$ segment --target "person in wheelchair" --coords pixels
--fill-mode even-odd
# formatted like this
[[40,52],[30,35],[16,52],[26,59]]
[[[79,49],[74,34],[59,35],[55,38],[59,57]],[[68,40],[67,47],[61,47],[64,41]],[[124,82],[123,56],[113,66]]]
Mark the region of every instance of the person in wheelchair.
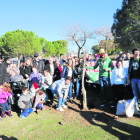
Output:
[[9,83],[5,82],[4,81],[3,85],[0,86],[0,105],[2,108],[2,118],[6,118],[5,112],[6,110],[7,109],[9,117],[12,117],[11,110],[9,106],[7,100],[9,96],[11,99],[12,95],[10,92],[11,92],[11,87]]

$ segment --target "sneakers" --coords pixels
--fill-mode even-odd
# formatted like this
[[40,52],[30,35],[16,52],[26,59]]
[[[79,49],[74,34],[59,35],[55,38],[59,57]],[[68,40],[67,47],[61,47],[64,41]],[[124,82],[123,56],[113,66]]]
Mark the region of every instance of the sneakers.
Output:
[[64,103],[62,106],[63,108],[67,108],[67,107]]
[[60,108],[56,108],[56,110],[61,111],[65,111],[61,108],[63,107],[58,107]]
[[137,102],[135,104],[137,110],[139,111],[139,106]]
[[20,118],[25,119],[26,117],[22,115],[20,115]]
[[68,105],[67,102],[67,100],[64,104],[67,106]]
[[107,102],[106,101],[102,101],[104,102],[100,105],[101,107],[105,106]]
[[72,104],[74,104],[72,100],[71,99],[68,101]]

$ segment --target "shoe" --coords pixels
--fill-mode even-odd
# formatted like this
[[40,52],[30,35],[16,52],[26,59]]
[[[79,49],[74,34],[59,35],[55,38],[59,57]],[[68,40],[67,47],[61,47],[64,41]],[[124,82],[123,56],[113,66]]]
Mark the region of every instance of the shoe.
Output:
[[55,106],[56,105],[53,101],[51,104],[51,106]]
[[62,106],[63,108],[67,108],[67,107],[64,103]]
[[5,113],[6,112],[2,112],[2,118],[6,118]]
[[25,119],[26,117],[22,115],[20,115],[20,118]]
[[139,107],[138,103],[135,103],[136,108],[139,112]]
[[8,111],[9,118],[10,117],[12,117],[11,111]]
[[45,110],[45,106],[44,107],[43,105],[42,110]]
[[56,110],[61,111],[65,111],[61,108],[63,107],[58,107],[60,108],[56,108]]
[[64,104],[67,106],[68,105],[67,102],[67,100]]
[[71,99],[68,101],[72,104],[74,104],[72,100]]
[[100,105],[101,107],[105,106],[107,102],[106,101],[102,101],[104,102]]
[[39,109],[37,109],[37,114],[39,114],[41,110]]

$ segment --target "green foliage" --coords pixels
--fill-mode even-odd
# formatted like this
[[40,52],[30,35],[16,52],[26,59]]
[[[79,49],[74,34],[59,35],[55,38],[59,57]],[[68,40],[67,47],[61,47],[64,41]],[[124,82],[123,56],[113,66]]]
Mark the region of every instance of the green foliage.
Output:
[[140,42],[140,15],[140,0],[123,0],[122,7],[122,9],[117,9],[117,11],[114,15],[114,23],[112,27],[112,32],[114,36],[116,44],[117,43],[119,43],[120,46],[123,51],[127,51],[133,48],[139,48]]
[[52,42],[46,41],[44,47],[43,46],[43,51],[45,54],[45,56],[49,56],[53,55],[60,56],[61,53],[65,54],[67,51],[67,46],[68,42],[64,40],[57,40],[59,41],[54,41]]
[[100,41],[99,45],[92,46],[92,48],[91,48],[94,54],[99,52],[99,49],[104,48],[104,50],[106,45],[108,55],[112,55],[113,53],[117,53],[122,50],[120,49],[118,44],[114,43],[114,40],[103,40],[101,41]]
[[16,57],[20,58],[19,57],[22,55],[30,56],[34,54],[35,52],[40,53],[42,50],[42,48],[44,40],[43,38],[40,38],[31,31],[27,32],[29,31],[18,30],[17,30],[10,32],[11,31],[6,32],[6,34],[1,37],[0,42],[0,46],[3,52],[8,55]]

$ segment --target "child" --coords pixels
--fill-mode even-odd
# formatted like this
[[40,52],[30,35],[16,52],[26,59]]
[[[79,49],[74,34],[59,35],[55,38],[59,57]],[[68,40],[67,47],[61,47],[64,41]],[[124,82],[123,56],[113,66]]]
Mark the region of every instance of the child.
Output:
[[29,116],[29,114],[33,112],[33,111],[30,99],[31,99],[29,94],[28,93],[28,88],[26,87],[25,86],[22,90],[22,94],[19,99],[18,101],[18,105],[21,110],[25,110],[21,113],[20,117],[24,119],[25,118]]
[[33,72],[31,73],[29,78],[30,84],[30,88],[34,82],[39,83],[40,79],[40,75],[39,72],[38,72],[36,67],[34,66],[32,69]]
[[43,104],[45,101],[45,97],[46,97],[45,93],[41,90],[39,90],[41,89],[37,90],[36,95],[34,99],[34,103],[33,108],[34,112],[37,108],[37,113],[39,114],[41,109],[44,110],[45,108],[43,105]]
[[31,87],[28,93],[29,93],[30,97],[31,98],[35,96],[36,94],[36,92],[39,88],[38,84],[34,82]]
[[12,94],[10,93],[11,91],[11,87],[9,83],[5,82],[4,82],[2,86],[0,88],[0,105],[2,108],[2,118],[6,118],[5,114],[5,110],[7,109],[9,117],[12,117],[11,111],[9,106],[7,102],[8,97],[12,97]]

